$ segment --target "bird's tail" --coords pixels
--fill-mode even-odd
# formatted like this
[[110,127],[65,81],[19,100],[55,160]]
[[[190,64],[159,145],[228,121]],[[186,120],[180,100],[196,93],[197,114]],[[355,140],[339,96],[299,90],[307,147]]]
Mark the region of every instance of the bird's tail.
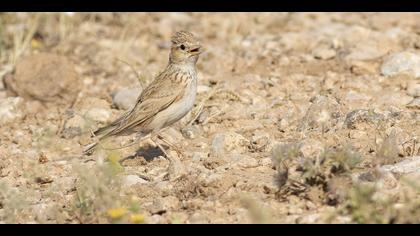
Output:
[[98,144],[98,142],[93,143],[88,145],[87,146],[83,152],[84,155],[91,155],[97,146]]
[[[115,124],[113,124],[100,128],[94,132],[93,131],[94,136],[101,136],[99,139],[99,141],[101,141],[109,137],[116,126]],[[98,146],[99,142],[95,142],[86,146],[85,150],[83,152],[84,155],[91,155],[94,151],[97,146]]]

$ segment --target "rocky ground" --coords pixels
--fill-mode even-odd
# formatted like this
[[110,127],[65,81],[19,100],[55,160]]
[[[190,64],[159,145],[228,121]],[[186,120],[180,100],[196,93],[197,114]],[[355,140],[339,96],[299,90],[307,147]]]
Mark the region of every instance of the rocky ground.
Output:
[[[420,13],[199,13],[51,14],[1,13],[0,18],[0,125],[0,222],[7,223],[311,223],[419,223],[420,215]],[[93,140],[89,135],[92,130],[110,122],[131,107],[142,88],[165,67],[168,59],[169,40],[172,33],[183,28],[198,35],[206,49],[198,61],[199,80],[198,97],[194,110],[180,122],[163,133],[164,138],[176,145],[183,155],[171,149],[170,153],[180,161],[171,164],[149,140],[129,145],[133,137],[116,138],[90,156],[81,156],[82,149]]]

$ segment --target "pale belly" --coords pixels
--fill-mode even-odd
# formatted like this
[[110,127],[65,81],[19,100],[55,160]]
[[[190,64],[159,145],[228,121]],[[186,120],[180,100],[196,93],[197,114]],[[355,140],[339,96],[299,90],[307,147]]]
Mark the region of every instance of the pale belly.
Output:
[[150,124],[149,127],[154,129],[156,131],[171,125],[176,122],[183,118],[193,107],[195,101],[197,88],[197,81],[195,78],[190,84],[186,90],[184,97],[177,102],[172,104],[166,109],[158,113]]

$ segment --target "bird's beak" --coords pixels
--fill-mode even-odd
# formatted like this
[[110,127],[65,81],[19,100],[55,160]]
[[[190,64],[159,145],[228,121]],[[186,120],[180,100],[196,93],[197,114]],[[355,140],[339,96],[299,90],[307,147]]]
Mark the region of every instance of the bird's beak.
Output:
[[194,55],[192,56],[200,54],[204,52],[204,50],[202,46],[198,46],[194,48],[189,51],[191,55]]

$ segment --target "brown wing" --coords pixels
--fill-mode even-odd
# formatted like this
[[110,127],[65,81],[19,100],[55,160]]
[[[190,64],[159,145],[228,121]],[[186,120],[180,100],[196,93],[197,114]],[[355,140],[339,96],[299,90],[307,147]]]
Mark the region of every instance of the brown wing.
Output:
[[160,75],[142,92],[137,101],[136,105],[124,118],[120,120],[116,127],[105,136],[117,135],[124,132],[131,130],[153,117],[158,113],[166,108],[176,101],[181,98],[185,88],[183,84],[175,80],[170,76],[179,76],[174,73],[165,72]]

